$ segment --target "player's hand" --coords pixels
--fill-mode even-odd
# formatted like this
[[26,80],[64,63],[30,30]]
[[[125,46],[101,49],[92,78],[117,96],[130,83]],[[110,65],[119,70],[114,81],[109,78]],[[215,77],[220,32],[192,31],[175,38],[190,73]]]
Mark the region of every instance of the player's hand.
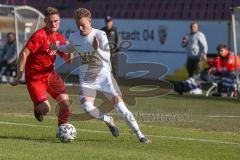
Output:
[[16,77],[14,81],[9,83],[10,85],[14,86],[18,85],[23,74],[23,72],[19,72]]
[[207,59],[207,58],[206,54],[202,54],[201,56],[201,60],[202,60],[206,61]]
[[19,84],[19,81],[18,80],[14,80],[14,81],[10,83],[10,85],[15,86]]
[[94,37],[93,41],[93,45],[92,43],[94,50],[97,50],[99,47],[99,43],[96,37]]
[[208,70],[208,75],[210,75],[214,73],[215,72],[215,68],[213,67]]
[[188,37],[186,36],[185,35],[182,39],[182,46],[185,47],[187,46],[188,42]]
[[57,46],[51,43],[49,45],[49,49],[52,50],[57,50]]

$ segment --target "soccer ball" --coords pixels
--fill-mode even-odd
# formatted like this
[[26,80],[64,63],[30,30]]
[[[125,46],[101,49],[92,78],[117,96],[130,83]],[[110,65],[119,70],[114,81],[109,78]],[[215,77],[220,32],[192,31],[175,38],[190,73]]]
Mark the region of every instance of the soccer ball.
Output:
[[76,140],[77,133],[75,127],[71,124],[66,123],[62,124],[58,127],[57,132],[57,137],[59,138],[61,142],[65,143],[72,142],[75,138]]

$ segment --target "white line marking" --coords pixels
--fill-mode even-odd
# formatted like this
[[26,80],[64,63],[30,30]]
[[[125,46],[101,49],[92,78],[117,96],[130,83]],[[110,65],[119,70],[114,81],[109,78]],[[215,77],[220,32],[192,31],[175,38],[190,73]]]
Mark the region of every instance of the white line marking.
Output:
[[[150,137],[166,139],[172,139],[186,141],[194,141],[208,143],[222,144],[231,145],[240,145],[240,141],[239,143],[237,142],[224,141],[209,139],[203,139],[182,137],[168,136],[152,135],[145,135],[149,137]],[[0,121],[0,124],[7,125],[25,126],[30,127],[36,127],[51,128],[55,128],[54,126],[50,126],[44,125],[46,126],[41,125],[31,124],[21,123],[17,123],[4,121]],[[96,133],[100,133],[109,134],[109,132],[97,130],[83,129],[77,129],[78,131],[85,132]],[[120,133],[123,135],[131,135],[133,134],[127,133]]]
[[240,118],[240,116],[236,115],[210,115],[206,117],[213,118]]

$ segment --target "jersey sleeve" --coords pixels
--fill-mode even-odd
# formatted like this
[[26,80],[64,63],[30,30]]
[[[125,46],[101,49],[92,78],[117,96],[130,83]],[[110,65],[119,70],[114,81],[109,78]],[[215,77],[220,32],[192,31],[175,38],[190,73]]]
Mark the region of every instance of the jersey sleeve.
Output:
[[25,46],[27,48],[32,52],[30,53],[34,53],[40,48],[41,44],[41,41],[42,37],[37,33],[33,34]]
[[60,43],[60,45],[57,45],[57,50],[61,53],[71,53],[75,51],[74,46],[72,42],[72,35],[70,35],[69,40],[69,45],[68,43],[67,45],[65,40],[64,43]]
[[[60,35],[60,40],[59,44],[56,44],[57,46],[66,45],[66,41],[64,37]],[[63,52],[59,50],[58,50],[57,54],[58,53],[62,58],[65,53],[63,50]]]
[[107,37],[105,32],[101,32],[97,33],[96,37],[99,43],[99,47],[97,51],[102,59],[105,61],[110,61],[110,49]]
[[205,35],[201,33],[202,34],[198,34],[200,35],[199,38],[200,45],[202,46],[202,54],[207,54],[208,50],[208,46],[207,41]]

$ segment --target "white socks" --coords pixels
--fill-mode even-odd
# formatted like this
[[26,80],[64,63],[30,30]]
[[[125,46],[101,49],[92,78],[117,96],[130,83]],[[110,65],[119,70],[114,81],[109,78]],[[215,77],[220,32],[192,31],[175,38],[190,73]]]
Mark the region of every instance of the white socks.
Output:
[[103,121],[107,123],[111,122],[110,121],[110,116],[105,115],[101,113],[99,109],[96,107],[90,102],[87,101],[81,105],[81,108],[90,115],[90,116],[95,118],[96,119],[102,120]]
[[128,109],[124,103],[125,102],[119,102],[119,103],[115,105],[116,110],[121,114],[124,119],[128,124],[136,135],[138,139],[140,139],[144,137],[144,136],[141,132],[139,127],[133,115]]
[[[128,124],[131,128],[132,130],[136,135],[138,139],[140,139],[144,137],[144,136],[140,130],[140,129],[133,115],[128,109],[124,103],[125,102],[120,102],[115,105],[116,110],[120,113],[123,118]],[[98,119],[103,121],[107,123],[109,123],[111,119],[111,117],[101,113],[99,109],[96,107],[90,102],[87,101],[81,105],[81,108],[88,113],[88,114],[96,119]]]

